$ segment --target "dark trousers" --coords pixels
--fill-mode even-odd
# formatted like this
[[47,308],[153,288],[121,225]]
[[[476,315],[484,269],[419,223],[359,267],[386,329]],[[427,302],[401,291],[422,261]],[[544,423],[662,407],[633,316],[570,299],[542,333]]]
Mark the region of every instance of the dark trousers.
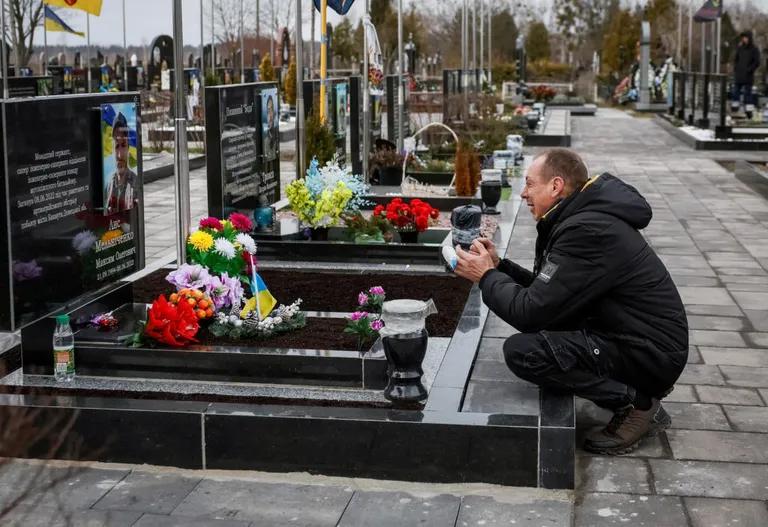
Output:
[[629,336],[622,336],[611,338],[583,330],[579,331],[546,331],[516,334],[507,339],[503,347],[505,360],[508,366],[517,376],[550,390],[574,394],[592,401],[599,406],[613,410],[626,406],[633,402],[638,391],[648,396],[660,399],[667,395],[682,372],[687,360],[688,349],[677,352],[662,352],[646,340]]
[[745,106],[750,105],[754,105],[753,87],[752,84],[740,83],[735,83],[731,97],[732,104],[738,106],[742,100],[743,96],[743,103]]

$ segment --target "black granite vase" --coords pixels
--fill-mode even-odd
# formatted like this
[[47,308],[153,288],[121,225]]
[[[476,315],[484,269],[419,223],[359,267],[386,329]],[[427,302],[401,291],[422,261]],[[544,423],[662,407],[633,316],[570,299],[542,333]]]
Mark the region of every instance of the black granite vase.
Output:
[[328,237],[329,229],[325,227],[310,228],[310,239],[313,241],[328,241]]
[[418,333],[406,335],[388,336],[382,338],[382,342],[389,367],[389,381],[384,392],[385,398],[395,403],[407,404],[426,400],[428,393],[421,381],[423,373],[422,364],[427,350],[428,340],[428,334],[425,329]]
[[415,230],[411,231],[399,231],[400,239],[402,243],[418,243],[419,230]]
[[499,203],[501,196],[501,186],[500,182],[492,181],[485,181],[480,184],[481,194],[481,198],[485,206],[483,213],[490,215],[496,215],[501,213],[494,207]]

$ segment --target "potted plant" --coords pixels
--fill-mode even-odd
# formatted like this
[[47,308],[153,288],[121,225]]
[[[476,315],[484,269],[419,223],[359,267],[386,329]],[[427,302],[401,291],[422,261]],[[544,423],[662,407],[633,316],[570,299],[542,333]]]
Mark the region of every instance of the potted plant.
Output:
[[455,165],[456,167],[455,190],[457,195],[471,197],[476,195],[481,176],[480,171],[480,160],[477,153],[465,140],[461,140],[457,148]]
[[409,157],[406,175],[413,178],[422,183],[440,185],[449,185],[454,175],[454,165],[453,160],[438,159],[430,158],[432,159],[423,160],[417,156],[413,155]]
[[384,217],[380,215],[372,214],[368,219],[359,211],[352,214],[348,214],[343,217],[343,220],[348,232],[348,237],[358,244],[383,243],[392,241],[394,236],[394,229],[391,223]]
[[439,210],[432,207],[426,202],[416,198],[412,199],[409,203],[404,202],[403,199],[398,197],[390,201],[386,206],[382,205],[377,205],[374,209],[374,215],[383,217],[391,223],[400,236],[401,243],[417,243],[419,233],[427,230],[430,224],[435,222],[439,216]]
[[385,147],[377,149],[369,158],[369,165],[371,168],[372,179],[380,185],[399,186],[402,182],[402,174],[403,156],[395,149]]

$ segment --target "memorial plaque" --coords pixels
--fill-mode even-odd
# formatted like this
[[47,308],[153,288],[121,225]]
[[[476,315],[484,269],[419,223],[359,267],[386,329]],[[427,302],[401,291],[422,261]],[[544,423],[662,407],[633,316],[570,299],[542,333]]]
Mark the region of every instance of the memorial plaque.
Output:
[[[2,125],[5,143],[0,191],[0,228],[10,234],[10,239],[3,239],[0,266],[0,278],[0,330],[14,330],[46,316],[83,295],[113,283],[144,267],[143,217],[139,98],[136,93],[68,96],[4,101]],[[123,104],[133,108],[134,146],[129,148],[118,145],[126,131],[115,125],[115,116],[105,108],[121,108]],[[113,177],[121,183],[123,203],[131,205],[114,211],[104,211],[104,181]],[[125,175],[132,155],[134,163],[130,178],[120,180]],[[113,172],[104,177],[104,166],[113,166]],[[108,126],[101,126],[105,119],[112,119]],[[124,183],[129,180],[131,184],[129,194]],[[113,135],[111,131],[114,125],[120,132]]]
[[276,83],[251,83],[228,86],[208,86],[205,91],[207,123],[206,132],[209,214],[223,218],[235,211],[251,214],[259,205],[259,196],[264,194],[270,204],[280,200],[279,169],[279,122],[276,115],[279,104]]
[[[352,151],[351,144],[348,148],[348,142],[352,135],[359,134],[361,123],[359,119],[349,119],[350,127],[357,129],[348,132],[346,125],[347,121],[346,117],[348,112],[347,98],[349,93],[349,84],[347,79],[339,78],[326,79],[327,84],[326,95],[328,112],[327,121],[331,128],[335,138],[336,154],[342,167],[349,161],[354,167],[353,158],[347,154]],[[305,80],[303,91],[305,106],[305,118],[309,117],[315,107],[319,103],[320,85],[320,79]]]

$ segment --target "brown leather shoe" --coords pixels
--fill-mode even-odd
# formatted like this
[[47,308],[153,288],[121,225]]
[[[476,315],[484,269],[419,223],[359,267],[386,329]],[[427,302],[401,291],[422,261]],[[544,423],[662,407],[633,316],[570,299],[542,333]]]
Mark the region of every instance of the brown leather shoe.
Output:
[[585,440],[584,449],[590,452],[609,455],[618,455],[630,453],[638,447],[643,438],[655,435],[661,430],[668,428],[671,424],[671,418],[661,405],[659,400],[653,398],[651,408],[646,411],[639,410],[630,405],[617,411],[606,427],[598,432],[589,435]]

